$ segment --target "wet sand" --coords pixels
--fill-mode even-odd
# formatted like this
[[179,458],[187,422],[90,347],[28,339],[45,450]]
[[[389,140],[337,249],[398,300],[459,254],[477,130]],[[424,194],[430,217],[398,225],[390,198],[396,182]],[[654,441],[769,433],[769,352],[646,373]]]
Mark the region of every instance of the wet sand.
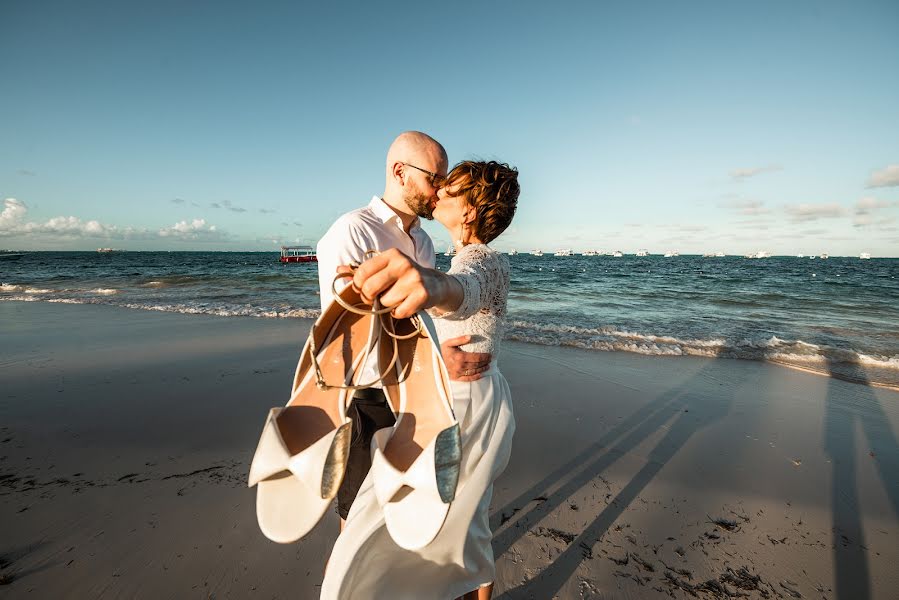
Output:
[[[720,359],[650,357],[506,343],[500,364],[513,390],[518,428],[511,464],[497,485],[492,509],[498,576],[495,598],[894,598],[899,582],[899,448],[899,393],[761,363]],[[246,488],[245,477],[267,408],[285,403],[297,356],[310,321],[191,316],[82,305],[0,302],[0,597],[316,598],[324,563],[338,530],[333,512],[301,543],[284,546],[266,541],[255,524],[254,491]]]

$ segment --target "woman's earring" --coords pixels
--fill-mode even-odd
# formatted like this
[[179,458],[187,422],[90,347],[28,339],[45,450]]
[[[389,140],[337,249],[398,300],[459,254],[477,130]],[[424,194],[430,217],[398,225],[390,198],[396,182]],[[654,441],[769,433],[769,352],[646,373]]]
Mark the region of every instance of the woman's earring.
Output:
[[465,234],[466,224],[462,223],[460,226],[460,233],[455,245],[460,249],[466,244],[465,238]]

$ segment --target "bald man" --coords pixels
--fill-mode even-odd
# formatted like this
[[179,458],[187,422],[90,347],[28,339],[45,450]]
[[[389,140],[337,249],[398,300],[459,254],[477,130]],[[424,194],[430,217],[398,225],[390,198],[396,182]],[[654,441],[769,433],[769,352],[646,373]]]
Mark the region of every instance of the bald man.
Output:
[[[387,152],[385,189],[382,196],[373,196],[368,205],[345,214],[338,218],[318,244],[317,249],[321,304],[323,309],[333,300],[332,285],[339,266],[362,263],[368,250],[380,252],[394,248],[424,267],[435,268],[435,255],[433,243],[421,226],[421,218],[430,219],[437,200],[437,192],[447,174],[448,160],[444,147],[426,134],[415,131],[401,133],[393,142]],[[354,434],[343,482],[338,492],[338,512],[343,523],[361,484],[371,467],[370,444],[374,431],[395,424],[395,417],[381,389],[376,386],[356,392],[348,411],[353,423]],[[471,341],[469,335],[442,341],[442,354],[451,379],[461,381],[475,381],[489,365],[490,354],[462,352],[458,347]],[[370,360],[361,373],[360,381],[376,381],[379,375],[376,363]],[[337,290],[348,283],[349,278],[337,281]]]

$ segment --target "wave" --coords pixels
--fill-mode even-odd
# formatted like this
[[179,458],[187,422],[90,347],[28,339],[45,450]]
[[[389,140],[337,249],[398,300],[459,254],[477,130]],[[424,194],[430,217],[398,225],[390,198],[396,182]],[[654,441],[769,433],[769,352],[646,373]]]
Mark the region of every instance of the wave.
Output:
[[[828,376],[865,384],[899,387],[899,356],[825,344],[818,344],[799,339],[791,340],[775,336],[763,337],[727,338],[719,336],[697,337],[627,330],[611,326],[585,327],[563,324],[551,324],[521,320],[509,320],[506,325],[504,339],[538,345],[572,347],[595,351],[624,352],[655,356],[690,356],[738,359],[771,362]],[[12,284],[0,284],[0,301],[41,301],[70,304],[101,304],[141,310],[226,317],[287,318],[316,319],[320,313],[319,309],[293,307],[289,305],[269,306],[219,301],[207,302],[193,300],[185,302],[136,299],[113,288],[95,288],[91,290],[47,290]]]
[[625,331],[610,327],[586,328],[568,325],[546,324],[522,321],[510,321],[507,325],[505,339],[539,345],[576,347],[588,350],[622,352],[659,356],[693,356],[738,359],[771,362],[853,382],[891,387],[899,387],[899,355],[887,355],[864,352],[854,349],[779,338],[775,336],[758,339],[747,338],[732,340],[721,338],[704,339]]
[[95,305],[106,305],[132,309],[185,314],[193,314],[226,317],[289,318],[297,318],[316,319],[320,313],[319,309],[296,308],[290,307],[278,308],[247,305],[216,305],[181,303],[147,303],[114,301],[111,297],[118,294],[118,290],[99,288],[91,292],[103,297],[41,297],[33,295],[10,295],[0,297],[0,301],[13,301],[30,302],[41,301],[51,303]]

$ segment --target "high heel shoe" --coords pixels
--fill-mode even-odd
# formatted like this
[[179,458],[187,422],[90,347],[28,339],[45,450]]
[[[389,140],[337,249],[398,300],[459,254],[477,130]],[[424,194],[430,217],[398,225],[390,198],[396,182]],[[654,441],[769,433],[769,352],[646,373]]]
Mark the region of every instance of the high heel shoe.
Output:
[[[461,459],[461,439],[459,426],[452,409],[452,398],[449,379],[430,317],[422,312],[411,319],[397,320],[382,314],[381,352],[391,352],[395,360],[394,368],[383,379],[385,395],[399,408],[396,425],[376,431],[372,440],[372,475],[375,494],[383,510],[388,531],[398,545],[411,551],[426,546],[436,537],[443,525],[458,484]],[[386,344],[385,334],[393,340]]]
[[275,542],[290,543],[302,538],[318,523],[340,487],[346,467],[352,433],[352,423],[347,414],[348,392],[371,385],[358,383],[359,373],[378,344],[380,333],[379,317],[351,286],[346,286],[313,325],[296,369],[291,397],[285,408],[271,408],[251,465],[248,484],[257,487],[257,520],[264,535]]

